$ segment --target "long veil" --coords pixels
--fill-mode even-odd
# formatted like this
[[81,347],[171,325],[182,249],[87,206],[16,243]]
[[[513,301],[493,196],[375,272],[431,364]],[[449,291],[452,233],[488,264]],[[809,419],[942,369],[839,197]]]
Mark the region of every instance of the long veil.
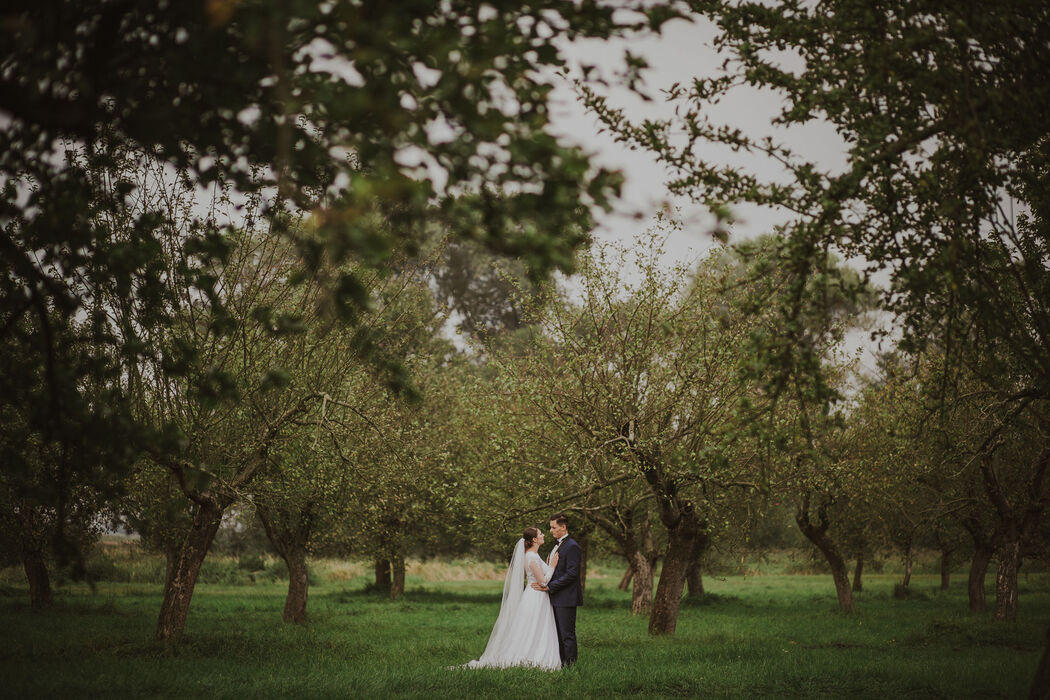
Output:
[[511,639],[511,629],[515,614],[523,595],[525,574],[524,561],[524,540],[522,537],[515,545],[504,584],[500,611],[483,654],[477,661],[471,662],[467,665],[491,665],[499,660]]

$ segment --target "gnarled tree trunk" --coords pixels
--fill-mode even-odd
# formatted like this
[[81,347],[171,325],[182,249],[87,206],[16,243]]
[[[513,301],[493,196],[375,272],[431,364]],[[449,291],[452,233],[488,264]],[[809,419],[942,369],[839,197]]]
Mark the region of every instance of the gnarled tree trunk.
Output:
[[630,554],[630,561],[633,571],[632,605],[631,609],[632,615],[649,615],[652,610],[654,587],[654,578],[658,557],[652,536],[648,513],[637,506],[632,510],[632,516],[638,523],[627,544],[627,550]]
[[165,590],[156,630],[156,638],[167,646],[175,646],[179,641],[183,633],[193,593],[201,567],[220,524],[223,510],[215,501],[207,500],[197,508],[192,525],[181,546]]
[[165,588],[169,585],[175,573],[180,547],[173,544],[168,544],[165,548],[165,559],[166,563],[165,582]]
[[696,539],[702,535],[702,526],[694,511],[692,503],[681,503],[678,509],[680,514],[677,522],[668,527],[668,543],[650,617],[649,632],[652,635],[674,634],[680,609],[687,571],[696,550]]
[[1007,493],[999,481],[996,471],[993,467],[991,452],[984,456],[980,463],[985,490],[996,509],[998,520],[997,530],[999,535],[996,546],[999,562],[996,580],[996,596],[995,619],[1002,621],[1015,621],[1017,614],[1018,588],[1018,572],[1021,562],[1021,543],[1027,540],[1036,532],[1046,501],[1043,483],[1050,460],[1050,445],[1044,445],[1033,461],[1023,503],[1011,503]]
[[971,561],[968,577],[968,599],[970,611],[983,613],[986,609],[985,578],[990,561],[994,553],[993,542],[997,539],[997,535],[993,534],[989,536],[979,520],[975,517],[966,517],[961,522],[970,535],[973,542],[974,552]]
[[[586,518],[609,535],[621,548],[628,566],[618,586],[620,590],[626,590],[633,580],[631,612],[638,615],[650,613],[653,591],[653,573],[656,559],[645,504],[636,503],[632,506],[624,507],[614,504],[603,510],[591,509],[584,512]],[[580,542],[583,553],[582,570],[586,568],[587,543],[591,529],[585,527]],[[581,571],[581,590],[583,576]]]
[[42,525],[38,509],[30,504],[22,503],[13,525],[18,532],[18,553],[29,587],[31,610],[41,611],[50,607],[53,603],[53,595],[48,571],[44,556],[44,537],[41,533]]
[[985,580],[988,567],[994,551],[990,547],[982,546],[976,546],[971,562],[968,579],[968,597],[970,610],[974,612],[983,612],[986,608]]
[[950,586],[952,555],[955,550],[955,545],[953,539],[945,534],[939,526],[933,527],[933,534],[941,555],[940,560],[940,576],[941,580],[940,587],[941,590],[948,590]]
[[307,548],[312,530],[313,516],[312,504],[306,503],[293,510],[282,508],[271,508],[261,504],[257,505],[257,513],[271,544],[285,562],[289,572],[289,586],[283,613],[284,622],[298,623],[305,622],[309,588],[308,570],[306,563]]
[[796,514],[796,521],[803,534],[823,553],[831,568],[840,608],[844,613],[852,613],[854,609],[853,598],[845,563],[835,543],[827,534],[830,524],[828,519],[826,503],[819,506],[817,510],[818,521],[814,523],[811,518],[809,496],[807,495]]
[[[700,520],[691,501],[681,498],[676,480],[667,473],[664,463],[652,454],[638,448],[635,439],[635,421],[631,420],[620,429],[628,449],[643,467],[643,476],[656,500],[660,520],[668,533],[668,541],[650,615],[648,631],[650,635],[669,635],[675,632],[688,567],[695,558],[696,539],[704,534],[705,526]],[[639,578],[636,570],[635,585],[639,585]]]
[[631,609],[632,615],[648,615],[652,608],[655,561],[639,549],[633,552],[631,560],[631,567],[629,571],[633,578]]

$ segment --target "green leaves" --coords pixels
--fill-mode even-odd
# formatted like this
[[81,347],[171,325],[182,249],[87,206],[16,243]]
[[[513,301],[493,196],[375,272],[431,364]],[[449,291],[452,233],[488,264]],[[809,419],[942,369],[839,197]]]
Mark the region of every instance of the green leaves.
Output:
[[192,381],[192,391],[196,399],[206,407],[213,408],[221,402],[226,401],[234,401],[239,398],[240,392],[237,380],[230,372],[218,367],[209,367],[202,376]]
[[[859,258],[891,277],[890,287],[881,293],[883,306],[899,317],[909,347],[944,346],[956,351],[979,343],[981,356],[1010,355],[1022,378],[1050,397],[1050,365],[1036,359],[1036,346],[1049,347],[1047,308],[1034,302],[1048,275],[1045,270],[1019,284],[1015,272],[1041,258],[1026,240],[1047,239],[1045,222],[1026,233],[1006,208],[1005,201],[1045,210],[1045,115],[1050,109],[1043,69],[1050,59],[1046,4],[1031,0],[991,8],[973,1],[931,8],[917,5],[880,6],[858,0],[801,6],[796,3],[695,2],[690,7],[720,27],[715,42],[726,59],[722,66],[696,78],[690,91],[677,84],[668,94],[678,117],[661,123],[631,124],[599,94],[584,89],[585,102],[620,141],[652,151],[668,168],[671,190],[717,206],[742,202],[779,207],[786,213],[782,259],[798,280],[779,291],[780,339],[768,336],[769,351],[789,372],[804,371],[814,358],[787,352],[776,343],[805,344],[799,326],[824,325],[808,300],[817,285],[842,302],[826,306],[829,319],[844,305],[859,305],[872,295],[848,280],[829,280],[824,272],[829,253]],[[783,111],[769,124],[823,124],[836,132],[848,150],[846,168],[839,174],[772,139],[743,133],[734,125],[712,124],[705,115],[742,82],[769,92],[770,99],[783,99]],[[702,157],[708,144],[727,146],[767,160],[768,172],[786,170],[789,177],[756,177],[757,170],[733,167]],[[681,145],[658,137],[665,130],[684,132],[689,139]],[[714,231],[722,241],[731,228]],[[787,60],[801,68],[786,70]]]
[[262,391],[268,391],[287,387],[292,382],[292,376],[288,371],[278,368],[273,368],[268,370],[262,380],[260,381],[259,386]]

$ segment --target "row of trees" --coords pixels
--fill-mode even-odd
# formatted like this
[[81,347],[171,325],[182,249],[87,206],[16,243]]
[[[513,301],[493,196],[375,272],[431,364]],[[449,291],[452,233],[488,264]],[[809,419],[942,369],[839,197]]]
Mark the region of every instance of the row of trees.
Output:
[[[60,25],[39,5],[11,9],[11,21],[31,29],[5,45],[3,176],[3,432],[2,516],[26,570],[34,605],[48,604],[47,553],[73,566],[100,513],[113,512],[167,554],[168,570],[156,636],[174,644],[183,630],[197,576],[222,519],[234,509],[254,509],[291,573],[286,619],[302,620],[307,598],[306,556],[314,547],[338,546],[373,557],[396,593],[403,586],[404,554],[413,546],[437,547],[464,526],[482,540],[529,522],[537,508],[569,508],[615,543],[631,570],[634,612],[649,614],[652,634],[673,634],[684,585],[701,583],[699,561],[714,538],[740,528],[774,493],[793,504],[799,529],[828,559],[842,609],[851,611],[864,560],[884,540],[907,556],[923,531],[943,533],[946,552],[962,528],[972,542],[971,607],[983,607],[983,572],[996,557],[996,618],[1017,616],[1017,568],[1038,550],[1047,491],[1050,330],[1045,119],[1046,8],[1023,2],[991,14],[967,2],[931,13],[920,9],[698,2],[688,9],[719,24],[726,74],[668,92],[685,106],[671,122],[633,125],[586,84],[583,96],[609,130],[635,147],[650,149],[676,172],[672,187],[720,210],[740,200],[783,209],[790,219],[779,233],[669,269],[658,267],[659,237],[642,238],[631,254],[601,247],[579,254],[594,206],[608,205],[618,183],[546,134],[544,67],[559,66],[558,37],[604,37],[656,26],[686,8],[650,7],[636,24],[617,24],[611,9],[593,5],[436,7],[423,19],[392,11],[362,18],[354,6],[250,4],[227,13],[186,4],[147,14],[124,2],[75,11]],[[831,174],[777,144],[708,123],[704,109],[744,80],[788,95],[781,122],[828,120],[850,148],[848,169]],[[845,333],[878,304],[902,322],[903,341],[861,389],[840,349]],[[769,156],[788,174],[771,181],[699,159],[710,142]],[[890,270],[891,284],[880,293],[837,260],[835,251]],[[550,268],[579,272],[579,292],[570,296],[542,280]],[[463,271],[494,253],[516,257],[503,274]],[[464,351],[439,333],[451,319],[478,341]],[[771,55],[788,49],[805,58],[802,72],[786,71]],[[435,121],[450,124],[452,140],[430,135]],[[1028,213],[1007,217],[1003,202],[1022,201]],[[691,142],[680,149],[667,134],[685,131]],[[846,559],[858,560],[851,587]],[[164,104],[163,118],[142,105]]]
[[[1046,507],[1047,409],[1050,398],[1050,316],[1045,301],[1050,291],[1046,117],[1050,104],[1041,72],[1050,53],[1050,9],[1026,0],[989,12],[971,1],[937,9],[905,2],[874,7],[862,2],[801,4],[701,0],[687,5],[718,28],[715,44],[725,59],[718,69],[667,89],[675,117],[635,123],[591,85],[581,85],[583,98],[611,133],[632,147],[651,151],[671,171],[670,189],[725,212],[727,205],[745,203],[778,209],[784,217],[778,263],[790,276],[782,291],[767,298],[780,317],[772,332],[757,340],[755,361],[769,368],[775,392],[795,397],[805,420],[798,434],[816,461],[800,471],[803,496],[798,523],[831,561],[843,608],[851,607],[840,538],[834,540],[835,509],[879,503],[857,486],[900,485],[877,512],[897,511],[887,530],[906,552],[928,508],[953,514],[971,536],[975,552],[971,606],[983,606],[979,585],[991,550],[998,553],[996,617],[1011,619],[1016,613],[1016,574],[1022,551],[1039,543],[1036,533]],[[835,398],[835,372],[821,371],[823,346],[809,341],[807,287],[815,283],[835,296],[844,288],[828,275],[828,250],[861,259],[868,273],[883,272],[890,279],[879,300],[901,329],[900,356],[886,367],[879,388],[869,388],[846,414],[855,422],[853,436],[806,410],[807,399]],[[846,167],[833,171],[771,135],[757,137],[712,119],[713,107],[743,85],[783,97],[783,107],[771,125],[789,128],[817,124],[834,128],[846,151]],[[709,156],[720,147],[747,154],[767,168],[733,167]],[[887,428],[901,440],[892,450],[882,442]],[[864,470],[846,467],[850,461],[884,465]],[[841,512],[837,521],[873,521]],[[930,470],[919,478],[904,467]]]
[[[128,367],[126,391],[146,417],[165,411],[188,444],[166,452],[158,442],[138,460],[118,500],[100,503],[85,487],[73,502],[85,525],[107,511],[169,557],[157,635],[176,642],[185,624],[196,579],[224,515],[253,511],[290,572],[285,620],[305,620],[308,589],[306,558],[312,551],[335,550],[373,558],[395,597],[403,591],[405,553],[434,548],[465,529],[479,546],[487,548],[544,509],[565,508],[577,514],[582,530],[595,529],[623,556],[633,582],[632,613],[649,615],[653,634],[673,634],[685,584],[702,591],[700,564],[712,541],[747,534],[747,525],[774,500],[792,502],[799,529],[827,559],[842,609],[851,612],[865,557],[891,546],[909,562],[917,543],[935,541],[948,559],[965,532],[971,541],[970,606],[983,610],[985,569],[997,558],[996,617],[1011,620],[1017,612],[1017,570],[1023,557],[1042,557],[1038,496],[1045,464],[1037,450],[1040,414],[1018,414],[1015,442],[1001,429],[994,457],[975,464],[982,421],[1000,420],[988,392],[962,385],[946,410],[943,357],[884,355],[880,374],[833,412],[773,393],[751,365],[756,334],[777,316],[754,308],[759,286],[783,283],[767,264],[780,242],[774,237],[667,269],[661,268],[659,228],[627,250],[600,246],[581,260],[578,293],[527,287],[508,270],[508,296],[487,301],[520,309],[521,328],[479,333],[474,349],[458,350],[440,333],[449,311],[436,305],[430,272],[450,259],[441,248],[374,283],[375,307],[355,332],[313,318],[301,332],[216,333],[216,316],[207,303],[189,304],[181,343],[201,359],[187,374],[226,372],[251,393],[197,393],[150,365]],[[221,269],[222,303],[228,313],[263,315],[257,309],[313,308],[281,283],[294,257],[279,238],[246,232]],[[58,527],[53,511],[25,500],[11,509],[38,522],[36,531],[17,524],[34,605],[45,606],[50,598],[40,521]],[[377,384],[377,372],[352,345],[381,325],[380,349],[403,358],[423,397],[417,400]],[[813,334],[825,343],[824,369],[844,381],[852,376],[833,348],[864,310],[845,295],[834,323]],[[1003,518],[1003,499],[1024,509],[1017,524]],[[833,265],[846,291],[860,278]],[[274,376],[274,364],[294,368],[292,377]],[[858,560],[851,586],[845,562]],[[663,560],[659,586],[653,587],[657,560]]]
[[340,391],[355,371],[371,370],[371,390],[413,394],[398,333],[373,306],[437,225],[454,240],[477,242],[491,252],[522,257],[536,279],[557,268],[567,272],[597,209],[609,207],[621,180],[547,134],[549,75],[565,65],[558,42],[579,37],[605,38],[655,30],[675,13],[659,9],[615,19],[613,7],[566,2],[397,8],[308,2],[178,3],[160,7],[120,1],[87,6],[58,2],[8,4],[0,13],[9,30],[0,41],[0,171],[3,272],[0,276],[0,341],[3,347],[3,512],[40,605],[48,598],[42,551],[48,543],[60,562],[83,569],[77,534],[96,522],[97,505],[125,498],[143,501],[119,510],[141,515],[138,527],[167,548],[170,567],[158,636],[178,639],[199,566],[223,514],[245,497],[280,456],[288,462],[299,424],[321,421],[322,428],[358,407]]

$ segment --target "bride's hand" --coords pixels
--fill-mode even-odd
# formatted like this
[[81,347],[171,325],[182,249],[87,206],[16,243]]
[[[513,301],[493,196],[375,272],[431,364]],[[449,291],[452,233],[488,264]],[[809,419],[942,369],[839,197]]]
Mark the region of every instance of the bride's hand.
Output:
[[549,565],[552,568],[556,568],[558,561],[559,557],[559,553],[555,552],[552,556]]

